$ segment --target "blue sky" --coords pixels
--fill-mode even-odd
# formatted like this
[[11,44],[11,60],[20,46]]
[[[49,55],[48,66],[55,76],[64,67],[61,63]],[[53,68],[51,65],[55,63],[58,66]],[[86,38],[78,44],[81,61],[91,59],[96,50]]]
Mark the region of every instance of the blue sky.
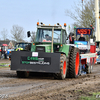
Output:
[[[74,21],[69,17],[65,15],[65,10],[67,9],[71,9],[74,4],[75,1],[77,5],[78,2],[82,3],[81,2],[81,0],[0,0],[0,33],[3,29],[3,28],[7,29],[9,35],[8,36],[12,35],[10,33],[10,32],[12,28],[13,25],[18,25],[24,28],[25,33],[26,35],[26,32],[30,30],[31,31],[36,31],[36,25],[38,21],[41,22],[43,22],[45,24],[49,24],[53,25],[57,23],[60,23],[62,25],[65,23],[67,23],[67,25],[70,25],[74,23]],[[1,39],[1,34],[0,37]],[[26,39],[27,41],[27,36]]]

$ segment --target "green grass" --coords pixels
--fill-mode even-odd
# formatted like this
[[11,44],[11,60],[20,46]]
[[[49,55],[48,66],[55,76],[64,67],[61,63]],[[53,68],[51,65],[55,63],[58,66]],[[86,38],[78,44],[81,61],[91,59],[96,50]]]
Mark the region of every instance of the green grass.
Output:
[[77,90],[78,92],[82,92],[82,90]]
[[93,92],[93,94],[92,92],[93,96],[96,96],[97,94],[100,95],[100,92],[95,92],[97,93]]
[[[94,92],[89,94],[93,95],[91,96],[82,96],[77,100],[100,100],[100,96],[100,92]],[[97,95],[99,95],[99,97],[96,98]]]
[[[4,68],[9,67],[8,63],[1,63],[0,64],[0,68]],[[7,64],[7,66],[1,66],[2,65],[6,65]]]

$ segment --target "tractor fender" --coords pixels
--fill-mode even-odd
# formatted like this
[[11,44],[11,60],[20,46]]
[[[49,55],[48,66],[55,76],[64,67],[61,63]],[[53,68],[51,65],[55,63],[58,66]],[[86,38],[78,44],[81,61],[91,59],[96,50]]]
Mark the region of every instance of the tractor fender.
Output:
[[54,52],[56,53],[65,54],[66,56],[66,53],[57,51],[58,52]]
[[70,45],[69,48],[69,53],[73,47],[74,48],[75,47]]

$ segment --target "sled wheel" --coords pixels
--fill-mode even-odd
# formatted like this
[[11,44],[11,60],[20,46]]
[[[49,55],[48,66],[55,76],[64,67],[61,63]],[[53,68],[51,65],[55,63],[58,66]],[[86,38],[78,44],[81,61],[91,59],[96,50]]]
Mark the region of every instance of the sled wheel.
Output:
[[79,71],[80,60],[79,49],[77,48],[72,48],[70,53],[69,62],[69,75],[70,73],[69,77],[74,78],[78,77]]
[[90,66],[92,65],[87,63],[86,66],[86,74],[90,74],[91,71]]
[[25,78],[29,77],[29,72],[25,71],[17,71],[17,77],[20,78]]

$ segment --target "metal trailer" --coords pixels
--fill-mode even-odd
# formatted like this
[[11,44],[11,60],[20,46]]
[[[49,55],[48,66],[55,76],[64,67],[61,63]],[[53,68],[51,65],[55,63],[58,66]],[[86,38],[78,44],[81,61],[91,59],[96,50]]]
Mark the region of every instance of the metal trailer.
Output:
[[[96,54],[97,53],[88,53],[86,54],[80,54],[81,59],[80,68],[80,75],[84,74],[88,74],[92,73],[93,69],[93,65],[95,64]],[[85,72],[84,70],[85,68]],[[86,67],[87,67],[87,68],[86,69]]]
[[86,36],[88,36],[89,40],[90,41],[77,41],[79,40],[74,41],[75,47],[79,48],[80,52],[80,71],[79,71],[81,76],[81,74],[88,74],[92,72],[93,68],[93,66],[96,62],[96,45],[95,41],[92,40],[94,39],[90,39],[90,37],[92,33],[92,28],[76,28],[76,39],[78,35],[83,34]]

